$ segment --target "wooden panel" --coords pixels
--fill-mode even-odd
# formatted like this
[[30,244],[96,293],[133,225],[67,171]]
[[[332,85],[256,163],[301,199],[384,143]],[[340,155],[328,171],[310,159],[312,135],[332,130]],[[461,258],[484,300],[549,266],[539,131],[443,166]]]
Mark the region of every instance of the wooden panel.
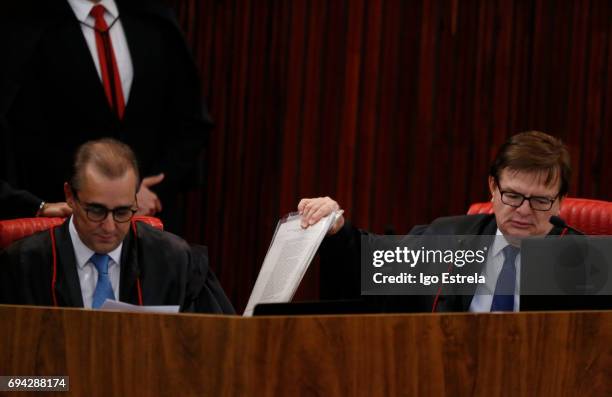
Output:
[[280,396],[295,395],[346,396],[399,395],[471,396],[476,395],[515,396],[549,395],[562,396],[589,395],[603,396],[612,394],[612,312],[577,312],[498,314],[445,314],[251,318],[187,315],[130,314],[71,309],[53,309],[0,306],[0,372],[4,375],[70,375],[71,395],[109,396],[132,395]]
[[[406,232],[415,224],[426,223],[439,216],[464,213],[472,202],[487,201],[486,175],[496,149],[510,134],[529,129],[541,129],[564,139],[570,145],[574,170],[570,196],[612,200],[610,157],[612,153],[612,3],[607,0],[508,0],[440,1],[363,0],[312,1],[191,0],[174,2],[202,72],[204,92],[216,123],[207,157],[209,162],[207,184],[188,199],[189,239],[209,245],[213,264],[237,308],[244,307],[278,217],[295,208],[299,198],[326,195],[337,198],[356,225],[381,233],[385,231]],[[306,285],[303,296],[317,297],[316,284]]]

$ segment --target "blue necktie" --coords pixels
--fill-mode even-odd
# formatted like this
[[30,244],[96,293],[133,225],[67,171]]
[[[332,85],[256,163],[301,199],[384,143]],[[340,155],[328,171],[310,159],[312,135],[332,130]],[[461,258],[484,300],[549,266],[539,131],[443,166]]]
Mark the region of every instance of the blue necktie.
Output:
[[491,311],[514,311],[514,295],[516,280],[516,272],[515,261],[519,252],[519,248],[509,245],[503,249],[504,257],[504,261],[502,269],[497,280],[495,291],[491,307]]
[[100,307],[104,302],[107,299],[115,300],[115,298],[108,273],[108,266],[110,258],[107,254],[97,254],[97,253],[92,256],[90,260],[95,266],[98,272],[98,278],[96,288],[93,297],[92,308],[96,309]]

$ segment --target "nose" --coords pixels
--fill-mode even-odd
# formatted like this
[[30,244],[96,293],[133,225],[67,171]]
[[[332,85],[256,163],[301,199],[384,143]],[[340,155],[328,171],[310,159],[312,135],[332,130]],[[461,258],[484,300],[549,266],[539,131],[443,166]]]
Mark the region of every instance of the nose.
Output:
[[104,232],[109,233],[113,232],[115,230],[116,226],[115,222],[111,213],[109,213],[107,217],[101,222],[100,226]]
[[517,212],[521,215],[525,216],[530,214],[532,210],[530,206],[529,200],[527,200],[525,199],[521,205],[517,209],[516,207],[516,212]]

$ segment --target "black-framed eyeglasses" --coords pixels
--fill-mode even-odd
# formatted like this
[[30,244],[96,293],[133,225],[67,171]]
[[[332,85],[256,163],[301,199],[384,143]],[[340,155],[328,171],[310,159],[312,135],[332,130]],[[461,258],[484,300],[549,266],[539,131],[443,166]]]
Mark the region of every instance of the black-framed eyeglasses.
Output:
[[98,204],[84,203],[78,198],[77,192],[73,189],[73,194],[75,199],[86,213],[87,218],[91,221],[96,222],[101,222],[107,219],[109,213],[111,213],[115,222],[122,223],[129,222],[138,210],[138,208],[134,208],[131,206],[126,206],[110,209]]
[[536,196],[526,196],[522,194],[516,192],[508,191],[504,191],[500,190],[501,200],[504,204],[517,208],[521,206],[525,200],[527,200],[531,209],[538,211],[547,211],[551,209],[553,204],[556,200],[558,196],[551,198]]

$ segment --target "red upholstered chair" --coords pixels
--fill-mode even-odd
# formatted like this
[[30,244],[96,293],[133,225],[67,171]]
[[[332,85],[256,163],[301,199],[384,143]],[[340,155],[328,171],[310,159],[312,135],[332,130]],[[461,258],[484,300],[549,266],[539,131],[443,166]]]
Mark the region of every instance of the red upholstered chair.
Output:
[[[40,231],[46,230],[54,226],[62,224],[66,218],[51,218],[39,217],[37,218],[25,218],[0,221],[0,250],[8,246],[15,241],[33,234]],[[163,230],[163,224],[160,219],[154,217],[142,216],[135,216],[133,220],[144,222],[158,229]]]
[[[612,235],[612,202],[596,200],[576,198],[565,198],[562,203],[560,215],[569,225],[589,235]],[[467,214],[489,214],[493,212],[491,201],[482,203],[475,203],[470,206]]]

